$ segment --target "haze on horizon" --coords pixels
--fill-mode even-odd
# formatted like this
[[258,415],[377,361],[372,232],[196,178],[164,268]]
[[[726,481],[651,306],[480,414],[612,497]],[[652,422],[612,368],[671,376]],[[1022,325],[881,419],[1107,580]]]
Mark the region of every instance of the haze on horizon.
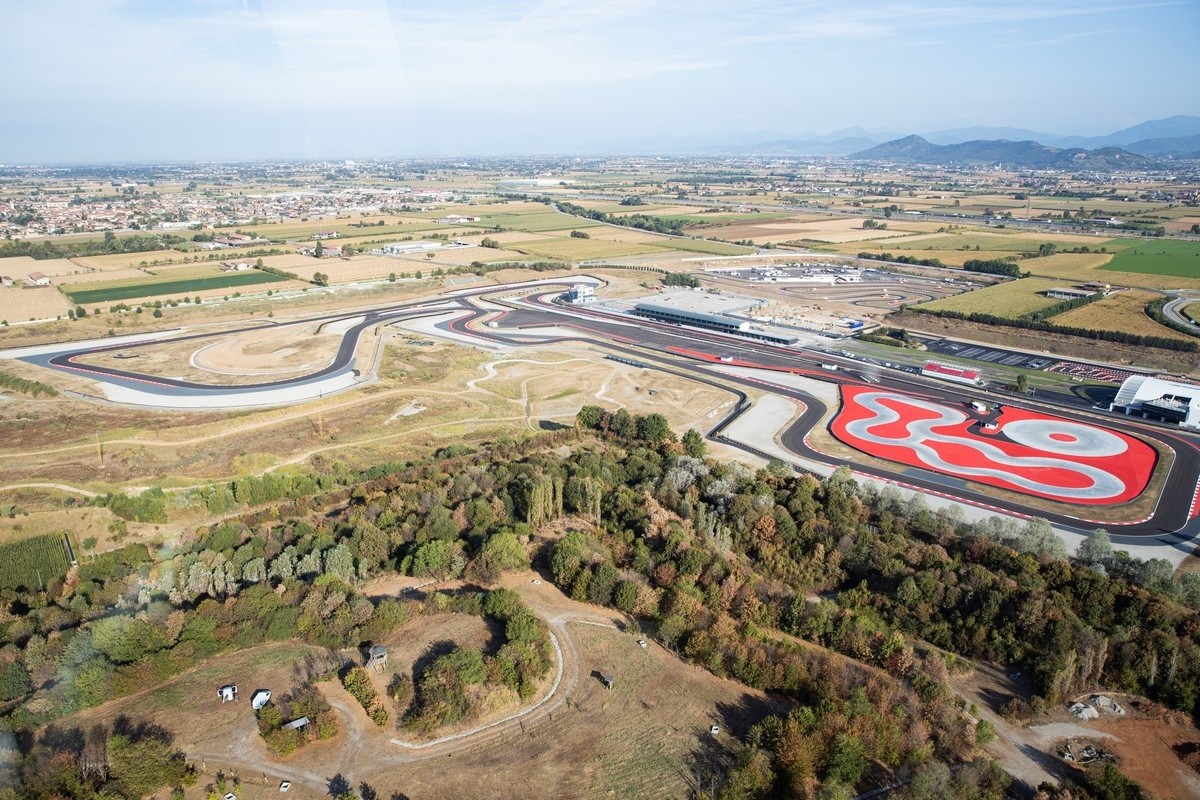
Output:
[[848,6],[835,0],[661,0],[472,0],[452,4],[423,0],[351,0],[337,4],[297,0],[49,0],[43,3],[5,4],[0,29],[0,70],[9,77],[6,121],[0,132],[0,162],[138,161],[611,152],[674,137],[759,141],[851,127],[909,133],[982,125],[1021,127],[1054,133],[1100,135],[1150,119],[1195,111],[1200,5],[1190,0],[1145,3],[1132,0],[1012,0],[1003,4],[892,0]]

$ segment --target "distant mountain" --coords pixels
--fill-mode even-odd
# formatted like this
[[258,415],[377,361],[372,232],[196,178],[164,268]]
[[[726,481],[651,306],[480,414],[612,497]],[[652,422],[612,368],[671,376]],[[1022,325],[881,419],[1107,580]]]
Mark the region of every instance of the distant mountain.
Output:
[[1200,116],[1178,115],[1163,119],[1147,121],[1104,136],[1091,137],[1071,136],[1062,137],[1051,143],[1060,147],[1079,147],[1090,148],[1112,146],[1123,147],[1143,140],[1185,137],[1200,134]]
[[[1019,162],[1000,153],[993,160],[976,145],[980,142],[1006,142],[1011,145],[1021,145],[1026,152],[1016,157],[1042,159],[1048,156],[1029,150],[1029,144],[1064,150],[1094,150],[1098,148],[1117,147],[1152,158],[1187,157],[1199,150],[1191,139],[1200,134],[1200,116],[1178,115],[1164,119],[1148,121],[1104,136],[1067,136],[1020,128],[979,126],[942,130],[924,134],[919,137],[924,144],[932,146],[973,145],[964,151],[970,160]],[[653,135],[621,142],[603,149],[621,152],[683,155],[700,154],[752,154],[774,156],[849,156],[881,144],[907,140],[899,132],[851,127],[824,134],[805,132],[797,134],[768,130],[747,131],[718,134]],[[939,154],[931,154],[925,160],[941,158]],[[969,154],[974,150],[980,151],[977,157]]]
[[1013,166],[1068,170],[1083,169],[1111,170],[1147,167],[1152,164],[1151,159],[1114,147],[1086,150],[1077,148],[1063,149],[1045,146],[1035,141],[977,140],[948,145],[934,144],[919,136],[911,135],[851,154],[849,158],[857,160],[939,164],[1000,164]]
[[1049,134],[1025,129],[1006,127],[976,126],[972,127],[945,130],[921,134],[922,138],[934,144],[945,145],[977,140],[1035,141],[1042,144],[1053,145],[1064,136],[1057,134]]
[[1126,145],[1124,149],[1134,153],[1153,158],[1173,157],[1180,158],[1200,158],[1200,134],[1165,138],[1144,139]]

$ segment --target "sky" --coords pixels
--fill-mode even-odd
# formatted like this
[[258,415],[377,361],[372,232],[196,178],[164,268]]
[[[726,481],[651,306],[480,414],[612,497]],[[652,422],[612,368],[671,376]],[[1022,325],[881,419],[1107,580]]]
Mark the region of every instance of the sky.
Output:
[[1200,112],[1200,2],[1196,0],[871,0],[544,0],[342,0],[0,0],[0,72],[5,78],[0,163],[566,154],[647,150],[671,142],[750,142],[828,133],[852,126],[904,134],[980,125],[1009,126],[1063,134],[1101,135],[1150,119]]

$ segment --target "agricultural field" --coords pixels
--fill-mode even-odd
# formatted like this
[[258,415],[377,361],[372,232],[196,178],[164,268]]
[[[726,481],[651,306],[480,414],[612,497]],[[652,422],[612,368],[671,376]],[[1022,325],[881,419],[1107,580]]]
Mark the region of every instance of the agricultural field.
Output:
[[1183,316],[1197,323],[1200,323],[1200,303],[1194,303],[1183,307],[1182,312]]
[[65,576],[70,566],[64,534],[60,532],[43,535],[11,543],[0,545],[0,589],[27,588],[43,588],[49,579]]
[[1024,314],[1050,307],[1063,301],[1046,297],[1042,292],[1061,285],[1060,281],[1038,278],[1026,278],[997,284],[955,296],[941,299],[920,305],[925,309],[966,313],[988,313],[1010,318],[1015,318]]
[[1129,290],[1115,293],[1108,297],[1058,315],[1048,320],[1054,324],[1098,330],[1116,330],[1140,335],[1157,336],[1194,342],[1195,338],[1159,324],[1146,315],[1144,310],[1147,304],[1162,296],[1152,292]]
[[191,294],[200,291],[248,287],[272,283],[287,282],[287,278],[257,270],[243,272],[215,273],[210,275],[181,278],[168,278],[156,276],[150,278],[118,281],[111,284],[69,284],[60,288],[74,304],[84,304],[110,302],[159,296]]
[[1118,249],[1117,255],[1101,270],[1109,271],[1157,275],[1166,277],[1200,279],[1200,242],[1169,240],[1148,240],[1118,239],[1108,243],[1110,249]]
[[653,250],[652,246],[618,242],[600,239],[593,240],[569,237],[563,237],[554,239],[538,239],[508,243],[505,248],[520,253],[548,258],[575,261],[602,258],[610,258],[648,252]]
[[716,255],[736,255],[754,253],[754,248],[706,239],[684,239],[674,238],[668,239],[662,238],[655,243],[660,250],[672,250],[694,252]]
[[9,276],[16,280],[23,280],[30,272],[39,272],[56,279],[63,276],[89,273],[90,269],[77,263],[71,259],[44,259],[40,260],[27,256],[10,256],[0,260],[0,274]]

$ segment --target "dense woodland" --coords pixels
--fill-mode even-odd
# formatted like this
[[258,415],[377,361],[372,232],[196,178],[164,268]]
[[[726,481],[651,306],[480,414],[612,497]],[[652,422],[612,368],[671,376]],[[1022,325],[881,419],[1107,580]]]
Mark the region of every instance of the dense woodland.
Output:
[[[703,439],[691,430],[678,442],[662,418],[584,407],[577,427],[522,443],[499,441],[476,453],[460,445],[417,462],[388,464],[363,473],[334,469],[320,476],[252,479],[214,487],[205,494],[210,509],[252,507],[172,548],[154,552],[139,543],[96,555],[42,590],[0,589],[0,714],[21,745],[21,787],[0,793],[23,798],[139,796],[120,776],[111,736],[123,735],[130,746],[157,742],[155,786],[172,787],[185,777],[164,733],[65,735],[63,716],[156,683],[221,652],[292,639],[350,650],[380,639],[419,614],[458,611],[487,615],[504,627],[503,643],[493,652],[455,649],[391,692],[412,704],[399,724],[421,734],[471,717],[479,687],[528,699],[553,665],[544,624],[511,592],[468,589],[407,600],[372,601],[359,592],[365,581],[391,571],[488,587],[505,571],[539,564],[572,598],[619,609],[633,624],[687,660],[777,696],[790,713],[763,719],[729,762],[713,761],[712,783],[719,798],[844,797],[889,779],[911,777],[910,797],[1003,797],[1008,778],[982,760],[962,768],[994,734],[950,689],[949,676],[973,658],[995,661],[1031,675],[1036,693],[1005,704],[1011,717],[1032,716],[1081,692],[1103,687],[1142,693],[1195,716],[1200,685],[1199,580],[1173,580],[1169,565],[1114,555],[1100,534],[1074,564],[1044,523],[967,523],[951,511],[930,511],[920,499],[859,486],[843,471],[824,481],[777,465],[756,472],[734,463],[705,460]],[[151,492],[122,508],[130,517],[155,518],[161,493]],[[1094,797],[1137,796],[1109,792],[1096,782]]]

